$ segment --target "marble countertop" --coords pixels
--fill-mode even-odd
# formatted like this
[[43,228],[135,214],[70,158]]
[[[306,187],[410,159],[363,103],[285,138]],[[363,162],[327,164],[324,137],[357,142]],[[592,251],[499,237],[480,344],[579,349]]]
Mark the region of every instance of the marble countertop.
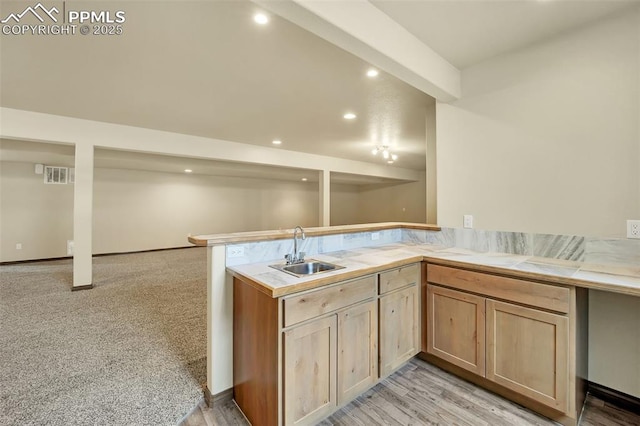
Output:
[[271,297],[277,297],[318,287],[340,281],[424,260],[443,265],[462,267],[472,267],[477,270],[548,282],[640,296],[640,267],[624,267],[592,264],[547,258],[498,253],[480,253],[460,248],[411,243],[395,243],[383,246],[364,248],[313,255],[313,259],[333,263],[344,267],[344,269],[298,278],[269,267],[277,261],[241,265],[226,268],[232,275],[248,283]]

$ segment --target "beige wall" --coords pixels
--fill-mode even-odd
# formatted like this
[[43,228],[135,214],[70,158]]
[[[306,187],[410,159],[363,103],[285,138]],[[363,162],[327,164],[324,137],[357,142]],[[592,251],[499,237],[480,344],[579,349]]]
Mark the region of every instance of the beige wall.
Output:
[[331,194],[331,225],[396,221],[425,223],[426,213],[426,198],[425,180],[415,182],[392,184],[353,185],[333,184]]
[[[236,178],[97,168],[94,177],[94,199],[93,250],[95,254],[185,246],[189,245],[185,237],[190,233],[209,233],[264,229],[290,228],[296,224],[316,227],[318,218],[318,193],[317,184],[258,179]],[[8,261],[66,256],[66,241],[73,237],[73,185],[43,185],[42,176],[33,174],[33,163],[1,162],[0,173],[1,188],[0,201],[1,250],[0,261]],[[23,243],[23,250],[14,250],[17,242]]]
[[426,219],[426,198],[425,180],[400,184],[364,185],[360,191],[358,202],[359,214],[363,223],[395,221],[424,223]]
[[638,327],[640,323],[640,297],[632,297],[608,292],[591,291],[589,312],[590,318],[590,339],[589,380],[596,382],[640,398],[640,331]]
[[[626,219],[640,219],[640,11],[609,19],[518,52],[493,59],[463,71],[463,99],[451,104],[437,104],[438,180],[438,223],[443,226],[462,226],[462,214],[474,214],[475,227],[484,229],[600,236],[624,236]],[[590,291],[590,379],[598,383],[640,397],[638,310],[638,298]]]
[[[66,242],[73,239],[73,185],[56,185],[43,183],[43,175],[34,174],[34,163],[10,162],[0,162],[0,261],[8,261],[66,256]],[[22,244],[22,250],[15,250],[18,243]]]
[[601,236],[623,236],[626,219],[640,218],[640,139],[638,123],[639,109],[639,16],[628,13],[539,45],[488,61],[463,71],[463,98],[453,104],[437,104],[438,174],[438,220],[442,226],[461,226],[463,214],[474,214],[476,228]]
[[427,107],[426,126],[426,214],[426,222],[432,224],[438,224],[437,209],[437,160],[436,117],[436,106],[435,103]]
[[360,218],[358,205],[357,201],[359,196],[359,186],[350,184],[339,184],[331,183],[330,215],[330,221],[331,225],[339,225],[363,223],[364,218]]

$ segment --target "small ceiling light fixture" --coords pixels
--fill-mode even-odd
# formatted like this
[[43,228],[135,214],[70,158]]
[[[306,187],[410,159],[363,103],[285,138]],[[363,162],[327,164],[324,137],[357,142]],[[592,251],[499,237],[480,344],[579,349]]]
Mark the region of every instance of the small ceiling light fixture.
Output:
[[254,13],[253,19],[256,23],[260,25],[264,25],[268,23],[269,21],[269,19],[267,15],[263,13],[256,13],[255,15]]
[[281,145],[282,143],[282,141],[280,140],[274,140],[273,139],[272,144],[277,145]]
[[380,152],[382,153],[382,157],[386,160],[388,160],[388,163],[391,164],[399,158],[396,154],[391,153],[389,146],[385,145],[381,145],[383,146],[376,146],[372,151],[372,155],[376,155]]
[[345,113],[343,116],[344,119],[348,120],[352,120],[356,118],[357,117],[356,114],[352,113]]
[[301,181],[305,182],[309,180],[305,177],[306,178],[302,178]]
[[184,172],[187,173],[191,173],[194,171],[191,169],[185,169]]
[[367,71],[366,75],[371,78],[374,78],[378,76],[379,75],[379,71],[373,68],[371,68]]

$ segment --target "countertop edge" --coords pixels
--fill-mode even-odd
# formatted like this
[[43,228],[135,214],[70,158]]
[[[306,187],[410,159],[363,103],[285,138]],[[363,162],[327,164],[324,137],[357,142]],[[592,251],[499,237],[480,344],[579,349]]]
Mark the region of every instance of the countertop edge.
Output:
[[272,298],[276,298],[313,289],[343,281],[368,275],[422,261],[438,265],[455,267],[511,277],[536,281],[551,285],[570,286],[611,292],[640,297],[640,289],[609,283],[531,272],[456,260],[443,259],[426,255],[417,255],[400,260],[396,260],[388,263],[320,277],[300,283],[278,288],[274,288],[249,276],[227,268],[228,273]]
[[275,298],[314,289],[339,282],[356,278],[380,272],[385,270],[397,268],[410,264],[422,261],[423,256],[417,255],[408,258],[379,265],[342,272],[336,272],[335,274],[322,276],[315,279],[292,285],[286,287],[274,288],[251,277],[233,270],[227,268],[228,273],[271,297]]
[[[233,243],[239,243],[265,241],[292,238],[293,234],[293,229],[287,229],[283,230],[255,231],[223,234],[188,235],[188,242],[197,246],[210,246],[223,245]],[[403,229],[413,229],[433,231],[439,231],[442,229],[438,225],[403,222],[387,222],[385,223],[377,223],[321,227],[305,228],[305,232],[306,236],[319,236],[360,232],[368,232],[380,230],[394,229],[398,228]]]

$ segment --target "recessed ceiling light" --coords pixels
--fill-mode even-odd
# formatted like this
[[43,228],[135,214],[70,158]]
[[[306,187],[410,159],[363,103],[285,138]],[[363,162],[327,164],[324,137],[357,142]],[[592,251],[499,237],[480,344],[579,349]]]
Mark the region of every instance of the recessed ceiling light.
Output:
[[366,74],[367,76],[373,78],[378,76],[379,75],[379,71],[373,68],[372,68],[368,70]]
[[395,162],[392,160],[387,161],[388,164],[392,164]]
[[184,172],[187,173],[192,173],[193,170],[191,169],[185,169]]
[[273,139],[272,144],[277,145],[283,144],[282,143],[282,141],[280,140],[274,140]]
[[352,113],[347,113],[343,115],[343,118],[348,120],[352,120],[356,118],[356,114]]
[[306,178],[302,178],[301,181],[305,182],[309,179]]
[[263,13],[257,13],[255,14],[254,14],[253,18],[256,23],[260,25],[264,25],[268,23],[269,21],[269,19],[267,15]]

